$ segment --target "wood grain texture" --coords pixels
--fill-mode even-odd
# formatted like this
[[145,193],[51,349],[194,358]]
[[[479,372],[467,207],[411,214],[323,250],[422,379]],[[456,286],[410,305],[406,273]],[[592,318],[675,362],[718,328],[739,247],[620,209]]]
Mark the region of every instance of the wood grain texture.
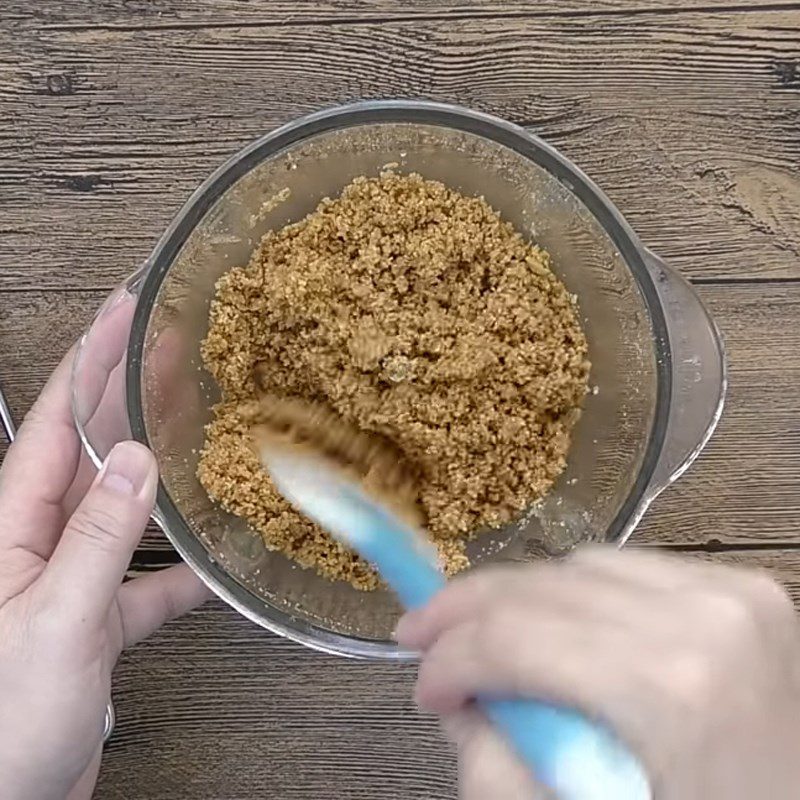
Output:
[[[730,389],[726,410],[717,433],[692,469],[656,502],[636,534],[635,541],[702,545],[713,540],[729,544],[760,542],[800,542],[800,392],[800,284],[700,286],[700,292],[725,336],[730,360]],[[0,293],[0,380],[6,388],[13,411],[22,416],[69,342],[76,338],[105,294],[100,292],[45,292]],[[169,549],[160,532],[147,535],[145,548]]]
[[[473,106],[530,127],[571,157],[603,187],[649,245],[701,284],[700,290],[727,338],[732,386],[720,430],[694,467],[653,505],[633,541],[647,547],[736,551],[701,556],[769,570],[785,584],[800,607],[800,246],[800,3],[783,0],[470,0],[466,2],[378,0],[52,0],[42,4],[4,0],[0,9],[0,378],[20,418],[69,343],[77,337],[106,293],[145,258],[177,209],[201,180],[236,150],[277,125],[317,108],[364,98],[418,97]],[[113,679],[119,726],[105,754],[97,800],[249,800],[253,798],[455,800],[455,761],[434,720],[417,715],[411,700],[414,668],[343,661],[316,654],[260,630],[215,600],[124,655]],[[166,540],[152,527],[134,560],[137,573],[177,560]]]
[[101,30],[111,28],[137,29],[175,27],[213,27],[323,25],[337,23],[363,24],[404,19],[426,19],[437,18],[458,19],[478,17],[507,18],[558,16],[607,15],[656,12],[666,15],[688,11],[752,10],[757,8],[787,11],[796,9],[798,4],[787,0],[671,0],[543,0],[537,3],[526,0],[472,0],[456,3],[433,0],[418,0],[412,4],[401,0],[295,0],[271,0],[267,4],[237,0],[201,0],[188,4],[179,0],[95,0],[88,15],[84,0],[55,0],[34,9],[22,0],[6,0],[4,15],[8,23],[23,26],[34,25],[44,28]]
[[723,333],[728,353],[730,386],[725,410],[717,432],[692,468],[657,500],[635,535],[635,541],[664,541],[740,543],[771,540],[800,541],[800,359],[800,294],[796,285],[700,287],[700,293]]
[[270,4],[225,3],[220,10],[180,11],[186,5],[110,2],[101,6],[96,18],[113,20],[123,13],[150,21],[195,13],[205,21],[201,27],[91,27],[96,14],[77,2],[48,4],[44,20],[19,12],[0,42],[0,281],[0,290],[107,288],[140,264],[195,185],[238,148],[279,124],[320,107],[365,98],[404,96],[455,102],[493,112],[529,127],[562,149],[604,187],[645,241],[687,273],[698,278],[800,278],[800,141],[796,134],[800,113],[800,9],[778,4],[747,11],[692,12],[690,4],[675,4],[676,13],[627,11],[619,2],[614,14],[546,15],[369,22],[369,15],[324,25],[229,24],[241,14],[263,14]]
[[127,800],[131,798],[198,800],[265,797],[286,800],[395,797],[413,800],[456,797],[452,749],[440,738],[436,721],[418,716],[412,701],[414,666],[387,665],[343,660],[325,656],[278,638],[250,624],[216,600],[189,617],[168,626],[153,639],[123,656],[113,681],[119,728],[107,751],[97,796],[103,800]]
[[[456,800],[455,765],[452,749],[442,739],[436,721],[418,714],[411,700],[415,671],[413,666],[355,662],[324,656],[280,639],[252,625],[216,600],[184,619],[171,623],[147,642],[124,654],[114,676],[114,696],[118,717],[117,730],[105,753],[97,800],[250,800],[255,797],[279,800],[375,800],[393,796],[405,800]],[[783,582],[800,608],[800,551],[768,551],[714,556],[714,561],[764,569]]]

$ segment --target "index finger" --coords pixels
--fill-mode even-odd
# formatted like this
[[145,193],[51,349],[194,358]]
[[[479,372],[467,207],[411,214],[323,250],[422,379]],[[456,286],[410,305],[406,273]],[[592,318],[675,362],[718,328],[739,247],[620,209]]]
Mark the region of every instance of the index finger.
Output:
[[107,457],[114,445],[132,438],[126,412],[125,390],[126,354],[136,302],[135,298],[125,290],[110,300],[98,314],[81,343],[74,365],[72,377],[73,391],[72,410],[79,433],[85,445],[81,466],[66,499],[66,512],[72,513],[90,486],[97,471],[97,465]]
[[[80,462],[81,446],[74,424],[71,391],[71,376],[75,354],[74,346],[59,364],[26,417],[0,471],[0,507],[4,511],[0,525],[0,550],[7,552],[18,548],[46,561],[53,552],[68,514],[64,506],[64,498],[75,480]],[[123,351],[134,303],[130,294],[113,297],[98,316],[95,326],[97,338],[105,342],[105,352],[119,351],[120,332],[124,332]],[[94,381],[98,386],[107,382],[113,359],[100,362],[106,372],[95,368]]]
[[79,455],[79,443],[72,421],[70,397],[70,372],[74,353],[71,349],[53,373],[23,422],[0,470],[0,507],[3,511],[0,527],[0,548],[6,552],[19,547],[46,561],[52,551],[54,538],[64,521],[61,501],[76,472]]

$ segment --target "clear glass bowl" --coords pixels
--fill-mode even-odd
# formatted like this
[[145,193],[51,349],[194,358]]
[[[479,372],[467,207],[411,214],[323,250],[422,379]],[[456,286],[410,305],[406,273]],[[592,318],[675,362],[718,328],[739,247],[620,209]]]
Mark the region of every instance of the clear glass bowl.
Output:
[[[726,385],[723,346],[715,326],[689,284],[644,247],[604,194],[563,156],[525,130],[498,119],[461,108],[420,102],[387,101],[357,104],[317,113],[278,129],[245,148],[214,173],[181,209],[145,264],[102,310],[82,341],[73,372],[75,419],[90,455],[99,464],[116,441],[132,436],[152,447],[162,472],[155,518],[179,553],[218,595],[259,625],[321,650],[350,656],[392,658],[407,657],[390,638],[400,610],[388,592],[362,593],[345,584],[330,583],[271,551],[239,520],[211,504],[195,475],[204,429],[219,391],[202,366],[199,352],[216,279],[229,268],[246,263],[264,231],[304,217],[323,197],[335,195],[352,179],[391,164],[442,181],[468,195],[482,195],[516,227],[551,252],[555,271],[578,297],[590,346],[593,393],[576,428],[567,470],[547,499],[508,529],[479,537],[469,548],[474,562],[524,560],[563,553],[584,541],[625,542],[651,501],[690,464],[711,434],[721,412]],[[288,187],[289,199],[272,207],[268,201]]]

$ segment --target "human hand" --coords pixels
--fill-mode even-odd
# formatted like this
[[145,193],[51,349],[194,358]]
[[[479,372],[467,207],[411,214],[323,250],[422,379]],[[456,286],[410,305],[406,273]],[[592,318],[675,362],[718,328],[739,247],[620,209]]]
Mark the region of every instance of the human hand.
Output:
[[761,573],[643,553],[596,547],[583,550],[561,563],[487,569],[455,581],[426,608],[406,615],[397,630],[400,644],[424,651],[417,690],[418,704],[443,716],[446,729],[459,745],[462,799],[522,800],[545,795],[469,702],[476,697],[523,697],[547,700],[578,709],[610,725],[645,763],[657,800],[748,800],[759,797],[782,800],[796,797],[800,786],[800,637],[792,603],[777,584]]
[[[69,383],[72,355],[68,354],[51,378],[20,429],[0,471],[0,743],[0,783],[4,800],[82,800],[90,797],[99,765],[104,719],[112,669],[123,647],[136,643],[169,620],[205,600],[208,592],[184,564],[122,584],[128,564],[153,508],[157,479],[156,461],[146,448],[130,441],[118,444],[97,474],[83,453],[72,420]],[[131,316],[132,299],[124,296],[109,311],[106,319],[109,353],[125,349],[113,340],[127,331],[125,315]],[[107,379],[117,365],[112,358],[102,366]]]

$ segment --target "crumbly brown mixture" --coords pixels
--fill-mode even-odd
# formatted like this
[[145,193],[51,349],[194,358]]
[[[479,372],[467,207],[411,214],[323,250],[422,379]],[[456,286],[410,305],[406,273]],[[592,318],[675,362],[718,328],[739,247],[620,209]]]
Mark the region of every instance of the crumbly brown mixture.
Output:
[[426,526],[451,573],[465,567],[464,541],[481,528],[505,524],[548,491],[565,465],[571,429],[588,386],[587,346],[573,298],[550,270],[548,254],[526,241],[481,198],[467,197],[419,176],[385,172],[376,178],[358,178],[335,199],[326,199],[304,220],[267,234],[246,267],[235,268],[219,280],[202,356],[224,394],[208,430],[197,475],[211,497],[246,519],[270,547],[329,578],[345,580],[362,589],[374,588],[378,581],[367,565],[290,507],[275,491],[251,446],[250,426],[259,420],[259,396],[270,395],[323,404],[353,426],[389,439],[418,473],[419,502]]

